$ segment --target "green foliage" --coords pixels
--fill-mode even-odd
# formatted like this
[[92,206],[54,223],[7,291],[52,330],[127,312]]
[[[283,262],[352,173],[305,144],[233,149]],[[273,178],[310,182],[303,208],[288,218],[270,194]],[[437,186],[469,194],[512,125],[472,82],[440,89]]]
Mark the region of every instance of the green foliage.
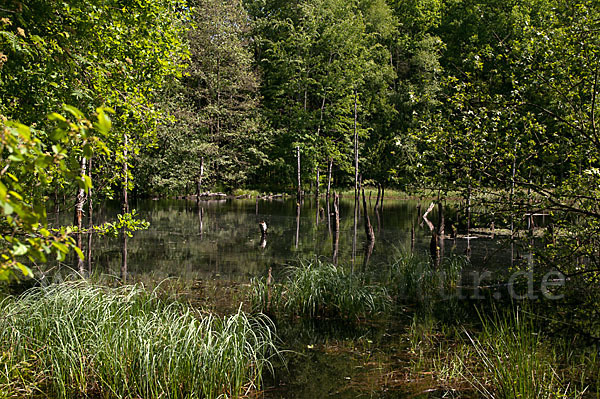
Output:
[[71,229],[66,227],[51,229],[47,226],[44,190],[57,179],[76,181],[81,188],[90,188],[92,183],[89,176],[80,176],[78,161],[81,156],[89,156],[97,152],[109,152],[103,142],[109,130],[111,122],[103,109],[97,109],[97,120],[94,124],[85,118],[81,112],[72,107],[64,106],[69,119],[59,114],[53,113],[49,119],[57,125],[48,138],[52,145],[43,145],[39,137],[42,133],[20,123],[3,120],[0,147],[3,168],[0,172],[0,207],[2,211],[0,222],[0,280],[7,280],[13,276],[15,271],[19,271],[26,276],[31,276],[31,270],[23,263],[23,259],[27,259],[31,262],[40,261],[45,262],[49,256],[54,256],[61,261],[70,249],[75,249],[80,257],[84,257],[69,236]]
[[260,389],[263,371],[271,368],[269,358],[276,353],[274,327],[269,319],[261,315],[250,317],[240,310],[236,314],[221,318],[207,314],[201,314],[180,303],[167,303],[137,286],[129,286],[113,289],[96,286],[83,282],[75,282],[30,290],[18,298],[8,297],[0,303],[1,314],[5,315],[0,322],[1,345],[2,349],[0,379],[1,389],[9,395],[31,395],[42,390],[58,398],[94,395],[111,398],[153,397],[184,398],[238,396],[254,388]]
[[99,233],[102,235],[110,235],[114,237],[118,236],[120,232],[124,232],[129,237],[133,237],[133,232],[141,230],[146,230],[151,225],[145,219],[137,219],[137,210],[133,210],[122,215],[121,214],[117,215],[117,220],[114,222],[106,222],[99,226],[94,226],[94,231]]

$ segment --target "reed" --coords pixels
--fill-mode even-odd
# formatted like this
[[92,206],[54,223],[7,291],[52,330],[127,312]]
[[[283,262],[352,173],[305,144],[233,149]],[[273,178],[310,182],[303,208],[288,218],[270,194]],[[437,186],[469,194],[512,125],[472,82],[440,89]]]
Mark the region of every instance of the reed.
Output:
[[288,268],[284,281],[278,284],[268,285],[266,279],[254,279],[252,283],[252,302],[254,310],[291,315],[297,315],[309,318],[322,317],[335,317],[351,319],[363,317],[388,310],[391,302],[387,290],[380,285],[369,284],[364,275],[351,273],[334,265],[317,261],[308,263],[301,262],[300,265]]
[[387,279],[391,292],[401,301],[407,301],[423,303],[436,299],[452,296],[456,287],[460,280],[462,269],[467,265],[467,261],[464,257],[454,256],[444,258],[439,266],[435,266],[429,257],[415,254],[403,254],[399,255],[391,265]]
[[0,352],[0,390],[7,396],[27,396],[40,394],[58,398],[93,396],[112,398],[196,398],[237,397],[261,386],[263,371],[271,369],[270,359],[278,354],[274,326],[270,319],[263,315],[249,316],[241,311],[226,317],[216,317],[209,314],[201,314],[180,303],[160,300],[156,295],[137,286],[108,288],[84,282],[68,282],[44,288],[31,289],[19,297],[9,297],[0,302]]
[[534,318],[518,309],[502,313],[495,311],[489,316],[481,316],[482,330],[477,336],[464,330],[467,345],[472,348],[470,360],[458,358],[462,376],[473,386],[482,397],[507,399],[526,398],[552,398],[561,397],[578,398],[582,396],[586,389],[584,385],[567,383],[563,377],[564,370],[560,370],[561,364],[561,356],[546,344],[546,337],[534,326]]

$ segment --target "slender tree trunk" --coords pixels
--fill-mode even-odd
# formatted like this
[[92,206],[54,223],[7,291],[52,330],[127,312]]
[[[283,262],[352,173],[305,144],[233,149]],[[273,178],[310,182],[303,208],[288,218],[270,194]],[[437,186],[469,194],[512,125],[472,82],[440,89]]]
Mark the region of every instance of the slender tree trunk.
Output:
[[300,147],[298,146],[296,147],[297,153],[297,199],[299,203],[301,199],[301,168],[300,151]]
[[365,196],[364,188],[362,188],[362,194],[363,210],[365,227],[365,231],[367,238],[368,242],[373,242],[375,241],[375,237],[372,225],[371,224],[368,212],[367,204]]
[[357,118],[357,93],[355,89],[354,96],[354,153],[355,175],[355,202],[358,202],[358,196],[359,194],[358,187],[359,171],[358,173],[359,168],[358,159],[359,161],[358,148],[358,141]]
[[332,169],[333,159],[329,157],[328,164],[327,184],[327,191],[326,195],[327,201],[329,201],[331,185],[332,173]]
[[[74,223],[77,227],[78,231],[76,235],[76,244],[79,249],[83,252],[82,232],[83,226],[83,209],[85,202],[85,192],[84,188],[79,187],[77,191],[76,199],[75,214],[75,223]],[[85,272],[84,261],[78,255],[75,264],[76,268],[82,276]],[[82,179],[86,176],[86,172],[87,162],[85,157],[82,157],[80,163],[80,176]]]
[[332,232],[331,227],[331,211],[329,197],[326,198],[327,224],[328,230],[330,237]]
[[300,205],[301,207],[300,202],[297,203],[296,222],[296,229],[295,244],[295,248],[298,249],[299,243],[300,223],[300,216],[301,212]]
[[514,239],[514,194],[515,186],[516,166],[516,153],[517,143],[515,142],[514,152],[515,156],[513,156],[512,173],[511,186],[510,193],[509,197],[511,210],[510,213],[510,229],[511,243]]
[[443,205],[440,200],[438,203],[438,235],[437,239],[438,243],[437,246],[439,249],[439,262],[443,261],[444,252],[444,248],[445,224],[444,209]]
[[352,271],[354,271],[354,265],[356,253],[357,241],[357,233],[358,213],[358,209],[360,205],[358,197],[355,197],[354,211],[353,220],[353,229],[352,250],[352,259],[351,257],[352,265]]
[[[128,137],[126,132],[124,138],[124,148],[123,153],[124,157],[123,166],[122,173],[123,171],[123,195],[122,210],[123,214],[129,213],[128,192]],[[122,283],[126,283],[128,270],[128,252],[127,248],[128,240],[128,236],[124,228],[122,232],[122,254],[121,273],[121,277]]]
[[199,202],[200,200],[201,191],[202,183],[204,168],[204,157],[201,157],[200,173],[196,183],[196,201]]
[[334,195],[334,227],[333,252],[333,264],[337,266],[338,262],[339,239],[340,231],[339,203],[339,196],[336,192]]
[[317,163],[316,170],[316,197],[318,198],[320,194],[320,186],[319,188],[320,182],[320,173],[319,166]]
[[[88,272],[90,276],[92,273],[92,248],[93,226],[93,209],[92,194],[92,190],[90,187],[87,194],[88,198],[88,237],[87,256],[86,254],[87,260]],[[88,173],[91,178],[92,172],[92,157],[88,161]]]

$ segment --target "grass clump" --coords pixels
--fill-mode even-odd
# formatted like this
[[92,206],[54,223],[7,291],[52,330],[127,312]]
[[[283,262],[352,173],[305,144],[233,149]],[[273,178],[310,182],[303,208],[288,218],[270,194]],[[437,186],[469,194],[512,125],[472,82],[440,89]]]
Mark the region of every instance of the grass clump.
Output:
[[240,310],[235,314],[223,318],[195,313],[190,307],[176,302],[168,303],[137,286],[106,288],[84,282],[76,282],[31,289],[19,297],[9,297],[0,302],[0,352],[0,390],[7,396],[28,396],[41,394],[59,398],[90,396],[113,398],[196,398],[235,397],[260,386],[262,370],[271,368],[269,358],[278,352],[275,346],[274,325],[265,315],[250,317]]
[[564,370],[560,370],[562,354],[558,354],[548,343],[547,338],[535,328],[534,319],[519,308],[505,313],[494,311],[490,316],[481,316],[482,331],[476,335],[463,330],[467,340],[464,345],[469,348],[470,359],[458,358],[456,364],[460,367],[462,375],[482,397],[510,399],[523,398],[580,398],[587,389],[579,384],[564,383],[562,376]]
[[266,279],[254,279],[252,283],[252,301],[254,310],[291,315],[296,315],[309,318],[321,317],[358,318],[384,311],[388,309],[391,302],[386,289],[378,285],[369,285],[363,275],[350,273],[342,268],[329,264],[318,261],[310,263],[302,263],[298,266],[288,268],[287,275],[282,283],[270,285]]
[[439,266],[434,265],[429,257],[412,254],[401,254],[390,267],[388,280],[393,293],[401,301],[407,301],[425,302],[447,296],[452,296],[453,292],[460,280],[462,269],[469,263],[464,257],[454,256],[448,257],[443,259]]

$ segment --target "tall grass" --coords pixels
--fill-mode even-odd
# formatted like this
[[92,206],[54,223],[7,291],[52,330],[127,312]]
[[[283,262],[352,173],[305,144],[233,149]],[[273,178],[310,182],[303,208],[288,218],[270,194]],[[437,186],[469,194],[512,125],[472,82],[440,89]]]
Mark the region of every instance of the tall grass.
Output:
[[315,261],[288,268],[284,281],[278,284],[268,285],[266,279],[254,279],[252,283],[252,301],[254,310],[293,315],[298,315],[309,318],[320,317],[338,317],[350,319],[370,315],[387,310],[390,304],[390,299],[385,288],[381,286],[368,284],[363,275],[354,274],[334,265]]
[[106,288],[82,282],[75,282],[30,290],[18,298],[10,297],[0,302],[0,389],[7,396],[22,396],[41,393],[59,398],[94,396],[116,398],[207,398],[240,396],[251,389],[260,387],[262,370],[271,368],[269,360],[277,351],[275,345],[274,326],[266,316],[249,317],[240,310],[231,316],[222,318],[194,313],[189,307],[179,303],[168,303],[138,287]]
[[576,398],[581,397],[585,389],[568,383],[563,383],[563,378],[559,375],[560,357],[545,341],[545,336],[535,328],[533,317],[528,317],[522,310],[513,310],[505,313],[494,311],[491,316],[481,317],[482,325],[482,332],[477,336],[464,330],[464,333],[468,340],[467,344],[472,347],[471,360],[458,359],[465,379],[477,390],[482,397],[507,399],[526,398],[559,398],[563,397]]
[[400,300],[407,300],[419,302],[426,302],[430,300],[450,296],[461,278],[461,272],[467,263],[467,261],[464,257],[454,256],[444,258],[439,266],[435,266],[429,257],[412,254],[400,254],[391,266],[389,270],[388,284],[390,284],[391,290]]

